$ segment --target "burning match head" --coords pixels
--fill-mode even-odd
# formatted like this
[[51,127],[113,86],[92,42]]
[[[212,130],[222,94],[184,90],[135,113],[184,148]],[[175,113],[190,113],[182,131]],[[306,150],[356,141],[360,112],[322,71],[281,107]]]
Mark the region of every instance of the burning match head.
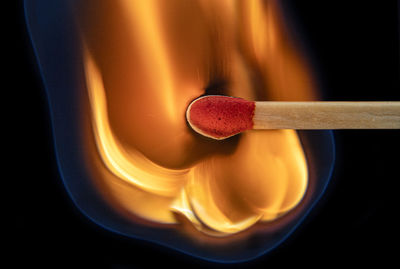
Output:
[[221,140],[235,135],[246,130],[249,130],[253,128],[253,119],[255,107],[255,102],[249,101],[239,98],[224,96],[212,95],[201,97],[193,101],[187,108],[186,115],[187,120],[192,129],[203,135],[214,139]]

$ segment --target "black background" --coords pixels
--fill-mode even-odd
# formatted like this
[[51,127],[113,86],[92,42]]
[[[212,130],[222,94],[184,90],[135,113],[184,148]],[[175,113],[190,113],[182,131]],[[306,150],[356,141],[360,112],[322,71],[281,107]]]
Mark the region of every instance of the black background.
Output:
[[[15,249],[20,258],[16,262],[26,262],[37,265],[57,267],[61,264],[69,264],[72,268],[86,265],[110,268],[146,268],[158,265],[178,264],[189,267],[258,267],[273,268],[290,266],[367,265],[374,263],[382,265],[397,261],[392,251],[399,249],[391,243],[397,244],[398,228],[394,225],[399,209],[399,190],[396,186],[399,180],[400,130],[380,130],[334,131],[337,155],[334,173],[328,190],[316,208],[293,236],[269,254],[250,262],[232,265],[224,265],[205,262],[149,243],[125,238],[106,232],[86,219],[72,204],[62,184],[57,170],[46,98],[24,22],[22,1],[15,1],[15,49],[12,71],[17,78],[13,80],[18,98],[18,108],[13,107],[10,114],[16,116],[14,122],[18,136],[12,160],[19,168],[11,179],[17,183],[8,204],[14,214],[12,220]],[[298,33],[305,42],[319,73],[324,91],[325,100],[400,100],[399,35],[399,1],[310,1],[289,1],[293,14],[301,29]]]

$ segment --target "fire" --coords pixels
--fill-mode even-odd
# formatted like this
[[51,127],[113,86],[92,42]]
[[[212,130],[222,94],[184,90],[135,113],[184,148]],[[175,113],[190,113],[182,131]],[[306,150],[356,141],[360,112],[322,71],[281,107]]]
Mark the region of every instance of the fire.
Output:
[[184,216],[200,231],[213,236],[224,236],[242,231],[259,222],[273,221],[292,209],[300,202],[306,192],[308,181],[307,162],[298,136],[294,130],[250,131],[226,141],[215,141],[198,136],[187,125],[185,118],[186,108],[193,99],[203,94],[218,93],[253,100],[311,100],[315,98],[314,87],[309,68],[291,39],[283,21],[283,16],[277,1],[186,0],[102,0],[93,5],[82,4],[80,22],[84,44],[84,59],[91,117],[91,132],[86,139],[95,141],[96,149],[88,157],[94,159],[100,157],[99,161],[89,162],[100,191],[115,208],[151,222],[169,224],[179,223],[179,215]]

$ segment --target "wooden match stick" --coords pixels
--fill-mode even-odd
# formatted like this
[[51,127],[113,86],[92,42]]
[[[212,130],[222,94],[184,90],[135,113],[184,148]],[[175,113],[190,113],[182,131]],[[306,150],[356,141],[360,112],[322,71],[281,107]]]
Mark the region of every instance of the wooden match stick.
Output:
[[300,130],[325,129],[400,129],[400,102],[379,102],[375,101],[371,102],[327,102],[323,101],[313,102],[281,102],[269,101],[257,102],[249,101],[239,98],[224,96],[204,96],[193,101],[188,107],[186,114],[187,121],[194,130],[202,135],[216,139],[224,139],[244,131],[252,129],[296,129]]

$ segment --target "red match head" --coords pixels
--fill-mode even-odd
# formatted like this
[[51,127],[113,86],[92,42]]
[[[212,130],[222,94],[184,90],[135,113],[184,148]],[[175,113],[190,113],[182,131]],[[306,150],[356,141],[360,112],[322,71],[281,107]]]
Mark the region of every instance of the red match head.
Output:
[[215,96],[211,95],[209,96],[201,97],[193,101],[188,107],[186,114],[187,121],[195,131],[205,136],[215,139],[224,139],[242,132],[253,128],[253,119],[255,107],[255,103],[251,101],[247,101],[243,99],[225,96]]

